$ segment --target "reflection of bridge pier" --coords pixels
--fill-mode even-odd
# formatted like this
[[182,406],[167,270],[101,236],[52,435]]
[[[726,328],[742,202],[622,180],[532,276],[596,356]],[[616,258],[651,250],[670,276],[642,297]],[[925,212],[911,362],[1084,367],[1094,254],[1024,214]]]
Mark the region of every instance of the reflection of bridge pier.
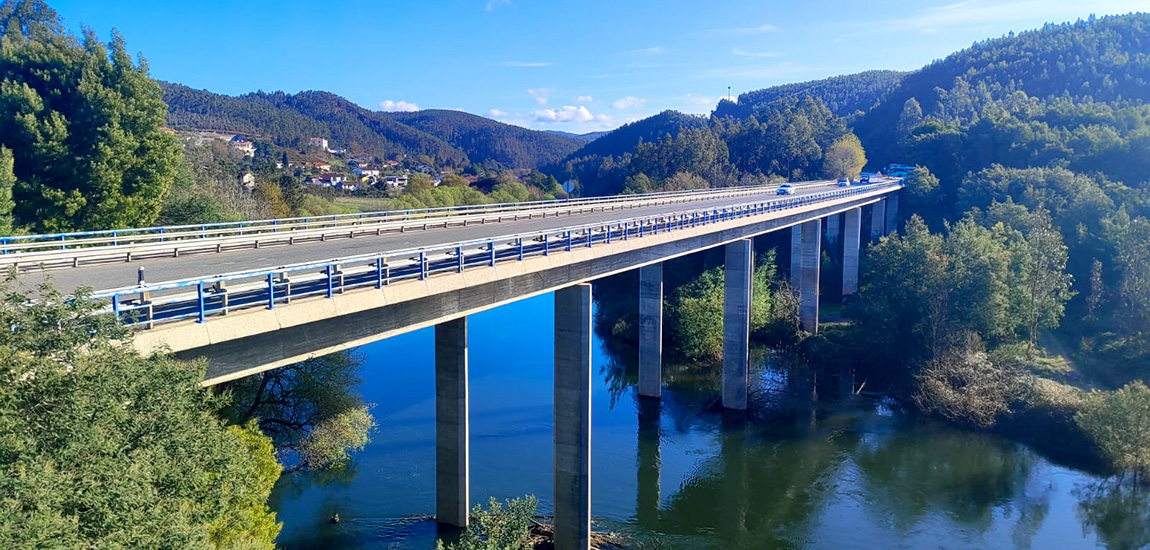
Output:
[[736,411],[724,411],[722,425],[720,454],[724,470],[721,487],[723,515],[723,519],[719,525],[721,537],[731,541],[731,547],[740,548],[745,547],[748,532],[747,517],[749,506],[749,478],[746,440],[747,436],[747,417]]
[[661,487],[660,483],[661,467],[660,444],[661,413],[660,400],[639,396],[638,401],[637,488],[636,519],[639,526],[648,530],[656,530],[658,522]]

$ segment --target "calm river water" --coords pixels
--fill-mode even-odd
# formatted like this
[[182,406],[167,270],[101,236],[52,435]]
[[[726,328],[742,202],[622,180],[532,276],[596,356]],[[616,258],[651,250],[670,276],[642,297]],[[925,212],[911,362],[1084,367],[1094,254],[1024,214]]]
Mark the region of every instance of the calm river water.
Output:
[[[596,529],[623,532],[636,548],[777,549],[1137,549],[1150,543],[1150,513],[1145,494],[1121,490],[1092,475],[1054,463],[1021,444],[989,435],[959,431],[871,401],[815,405],[791,398],[785,374],[763,366],[757,370],[756,402],[780,405],[752,425],[727,422],[711,406],[716,391],[710,374],[669,368],[670,387],[659,406],[638,402],[619,367],[597,338],[594,349],[592,503]],[[435,547],[434,500],[434,413],[433,332],[428,329],[361,348],[364,399],[373,404],[379,427],[372,442],[342,474],[284,476],[271,501],[285,527],[278,541],[285,549],[431,549]],[[550,513],[552,485],[552,296],[546,295],[473,316],[469,321],[471,414],[471,502],[533,494],[539,497],[541,513]],[[328,522],[334,512],[342,516],[339,525]]]

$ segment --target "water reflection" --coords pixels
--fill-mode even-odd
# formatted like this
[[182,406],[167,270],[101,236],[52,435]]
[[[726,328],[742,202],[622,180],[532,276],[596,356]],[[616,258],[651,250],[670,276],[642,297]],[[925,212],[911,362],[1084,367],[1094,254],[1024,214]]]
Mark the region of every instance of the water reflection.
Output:
[[[724,414],[717,406],[720,368],[716,365],[669,365],[665,370],[666,389],[661,400],[637,398],[634,350],[608,344],[599,336],[594,355],[598,372],[593,389],[592,508],[598,528],[621,531],[642,548],[825,549],[1056,549],[1101,548],[1131,550],[1150,545],[1150,494],[1127,481],[1100,481],[1089,474],[1051,463],[1020,444],[983,434],[958,431],[902,411],[895,403],[835,397],[852,394],[853,385],[831,368],[815,372],[771,354],[758,355],[752,378],[751,414]],[[284,476],[272,502],[286,526],[279,545],[289,549],[434,548],[435,526],[423,517],[434,509],[434,414],[431,337],[424,331],[363,347],[363,399],[380,404],[378,436],[340,477]],[[472,502],[535,493],[543,513],[551,510],[551,299],[545,296],[473,317],[471,327]],[[344,521],[337,526],[327,521],[337,511]]]

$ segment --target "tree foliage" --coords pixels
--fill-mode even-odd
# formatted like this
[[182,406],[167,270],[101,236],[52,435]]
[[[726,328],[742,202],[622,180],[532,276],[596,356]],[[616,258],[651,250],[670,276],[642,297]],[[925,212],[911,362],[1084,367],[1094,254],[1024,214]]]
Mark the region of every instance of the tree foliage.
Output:
[[1135,381],[1114,392],[1093,392],[1075,416],[1075,421],[1094,441],[1113,465],[1121,469],[1143,476],[1150,474],[1150,390],[1142,381]]
[[164,198],[175,177],[180,151],[175,137],[164,129],[167,110],[158,84],[148,77],[146,63],[133,63],[122,36],[114,32],[110,43],[102,44],[94,32],[86,28],[81,40],[63,31],[57,15],[40,0],[4,0],[0,12],[0,144],[13,152],[15,223],[33,231],[43,231],[146,226],[157,218]]
[[226,426],[215,413],[218,401],[200,385],[204,365],[183,363],[165,355],[142,356],[123,343],[130,336],[113,318],[95,313],[99,305],[80,294],[69,301],[47,286],[39,288],[37,302],[8,283],[1,289],[0,318],[8,329],[0,333],[0,539],[9,548],[272,548],[280,527],[266,502],[281,471],[270,442],[253,424]]
[[833,142],[826,152],[823,167],[823,175],[833,179],[842,178],[857,180],[867,161],[865,153],[859,140],[854,134],[847,134]]

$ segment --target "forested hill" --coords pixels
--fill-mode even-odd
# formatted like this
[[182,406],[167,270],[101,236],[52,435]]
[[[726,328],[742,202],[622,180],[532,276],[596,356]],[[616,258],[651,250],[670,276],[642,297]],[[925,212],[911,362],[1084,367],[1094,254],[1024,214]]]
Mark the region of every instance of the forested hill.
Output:
[[412,113],[387,113],[368,110],[332,93],[309,91],[296,94],[258,92],[236,96],[226,96],[171,83],[162,83],[164,98],[169,106],[168,123],[174,128],[224,131],[272,141],[280,146],[300,150],[306,148],[311,137],[329,138],[331,146],[386,157],[402,154],[427,156],[442,164],[497,163],[510,168],[535,168],[561,159],[584,143],[579,139],[515,127],[461,112],[435,110]]
[[770,104],[781,99],[809,96],[820,99],[836,116],[845,117],[865,113],[875,106],[890,92],[898,86],[907,73],[889,70],[873,70],[854,74],[838,76],[820,80],[781,85],[739,94],[737,102],[720,101],[712,115],[718,117],[731,116],[737,118],[746,118]]
[[1077,102],[1117,102],[1125,104],[1150,102],[1150,14],[1132,14],[1057,25],[1049,24],[1040,29],[985,41],[951,55],[905,77],[883,102],[865,115],[858,125],[858,132],[864,143],[876,149],[884,159],[897,151],[886,150],[885,145],[898,140],[896,125],[907,102],[913,99],[924,116],[934,116],[941,119],[969,122],[993,101],[1024,97],[1046,100],[1062,98]]
[[528,129],[503,123],[461,111],[441,110],[423,110],[414,112],[388,113],[384,115],[409,126],[439,138],[464,152],[475,162],[495,161],[507,167],[535,169],[561,160],[584,144],[585,140],[578,137]]
[[667,135],[677,136],[682,129],[706,126],[706,118],[684,114],[673,110],[667,110],[650,117],[627,124],[588,143],[570,155],[570,159],[598,156],[618,155],[633,150],[640,141],[651,143],[657,141]]

